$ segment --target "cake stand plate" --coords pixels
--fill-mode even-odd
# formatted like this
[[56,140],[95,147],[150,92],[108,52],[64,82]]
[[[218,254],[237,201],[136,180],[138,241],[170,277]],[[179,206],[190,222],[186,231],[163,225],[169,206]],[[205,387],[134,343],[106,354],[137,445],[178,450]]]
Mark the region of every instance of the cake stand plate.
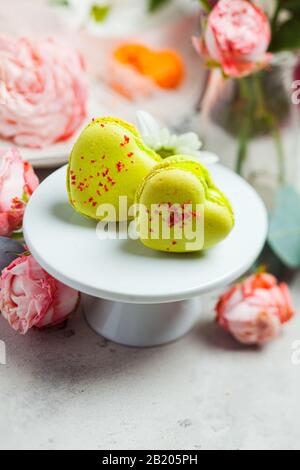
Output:
[[191,329],[200,317],[202,309],[203,295],[234,281],[248,269],[260,253],[266,239],[268,222],[265,208],[256,192],[239,176],[219,165],[215,165],[210,169],[216,183],[232,201],[236,219],[236,225],[229,237],[216,247],[204,253],[184,254],[172,254],[156,252],[145,247],[138,241],[126,239],[127,228],[119,228],[119,239],[99,239],[96,231],[97,223],[80,216],[69,205],[65,186],[66,176],[66,166],[55,172],[42,183],[30,199],[24,218],[24,234],[29,250],[44,269],[57,279],[83,293],[83,304],[87,321],[96,332],[111,340],[128,346],[145,347],[163,344],[181,337]]

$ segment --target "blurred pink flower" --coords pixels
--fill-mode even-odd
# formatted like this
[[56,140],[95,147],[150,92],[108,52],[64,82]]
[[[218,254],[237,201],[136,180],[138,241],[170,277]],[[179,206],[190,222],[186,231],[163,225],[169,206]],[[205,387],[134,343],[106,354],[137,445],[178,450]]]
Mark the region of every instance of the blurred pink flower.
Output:
[[264,67],[270,62],[272,55],[267,52],[271,38],[271,31],[268,19],[264,12],[256,6],[245,0],[220,0],[215,6],[209,15],[207,20],[207,24],[203,38],[193,38],[194,45],[197,51],[205,60],[207,65],[220,66],[224,74],[229,77],[236,78],[246,76]]
[[12,328],[21,334],[26,334],[29,329],[33,327],[41,328],[56,325],[64,321],[75,309],[79,300],[79,293],[56,280],[48,274],[42,269],[31,255],[29,256],[23,256],[13,261],[8,267],[3,270],[0,280],[0,310],[2,314],[8,321]]
[[18,145],[39,148],[67,139],[72,136],[82,123],[87,113],[87,83],[84,71],[84,65],[80,55],[66,43],[53,38],[34,41],[27,38],[16,38],[0,35],[1,86],[0,91],[0,136],[11,140]]
[[9,236],[15,231],[21,228],[26,204],[32,193],[37,187],[39,183],[38,179],[33,169],[29,163],[23,161],[18,149],[14,148],[0,148],[0,236]]
[[228,292],[221,296],[216,307],[217,319],[218,323],[226,330],[230,332],[239,342],[250,345],[257,344],[264,344],[279,336],[283,324],[287,322],[293,317],[294,313],[289,291],[288,286],[283,283],[279,284],[274,276],[267,274],[258,274],[251,276],[243,282],[232,287]]

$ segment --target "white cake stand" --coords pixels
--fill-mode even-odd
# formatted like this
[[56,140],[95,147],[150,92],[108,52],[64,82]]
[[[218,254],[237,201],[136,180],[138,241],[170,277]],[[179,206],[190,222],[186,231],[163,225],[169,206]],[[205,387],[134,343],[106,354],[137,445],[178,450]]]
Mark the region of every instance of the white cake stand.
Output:
[[228,238],[218,246],[205,253],[183,255],[159,253],[146,248],[138,241],[122,239],[116,240],[99,240],[96,235],[96,223],[78,215],[69,205],[65,186],[66,168],[61,168],[44,181],[32,196],[25,214],[24,227],[25,240],[32,254],[45,270],[64,283],[84,293],[83,304],[87,321],[95,331],[108,339],[128,346],[143,347],[160,345],[174,340],[186,334],[195,324],[201,315],[203,295],[234,281],[246,271],[258,256],[265,242],[267,231],[267,214],[262,202],[254,190],[239,176],[217,164],[211,170],[216,183],[225,191],[233,203],[236,219],[236,226]]

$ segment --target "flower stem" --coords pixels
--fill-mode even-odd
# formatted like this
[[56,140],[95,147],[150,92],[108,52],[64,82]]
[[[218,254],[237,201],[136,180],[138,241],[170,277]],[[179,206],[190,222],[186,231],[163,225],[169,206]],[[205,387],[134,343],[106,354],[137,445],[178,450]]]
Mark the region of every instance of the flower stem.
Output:
[[271,26],[273,34],[274,33],[277,27],[277,23],[278,19],[281,9],[281,0],[277,0],[277,4],[273,17],[271,21]]
[[267,109],[265,102],[264,94],[259,76],[255,73],[254,78],[255,92],[258,99],[258,110],[257,108],[258,117],[264,120],[269,128],[271,129],[271,133],[273,136],[278,158],[278,183],[282,184],[286,181],[285,169],[284,156],[284,152],[280,129],[279,123],[277,118],[271,113]]
[[237,156],[236,171],[239,175],[242,175],[243,171],[243,167],[247,157],[248,142],[246,126],[241,133],[240,135],[239,142],[238,152]]
[[14,240],[23,240],[24,238],[23,232],[15,232],[13,233],[12,233],[10,238]]
[[240,91],[242,99],[244,99],[246,103],[246,108],[240,133],[239,138],[238,150],[236,166],[236,172],[241,175],[243,171],[244,164],[246,160],[248,151],[248,141],[250,133],[251,117],[251,93],[249,94],[247,79],[239,79]]
[[199,0],[201,5],[202,5],[203,9],[205,9],[205,10],[208,14],[212,9],[212,8],[208,0]]
[[281,135],[281,133],[278,125],[275,125],[273,132],[273,135],[277,151],[278,159],[278,165],[279,169],[278,174],[278,182],[280,185],[284,184],[286,180],[286,176],[284,160],[284,152],[282,140]]

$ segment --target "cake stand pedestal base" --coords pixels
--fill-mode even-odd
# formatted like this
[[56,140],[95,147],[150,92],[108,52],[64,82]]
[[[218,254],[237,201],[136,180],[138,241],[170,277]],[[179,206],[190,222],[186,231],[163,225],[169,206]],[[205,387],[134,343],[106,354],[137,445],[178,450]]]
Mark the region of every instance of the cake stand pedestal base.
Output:
[[126,346],[139,347],[147,347],[163,345],[178,339],[186,334],[192,329],[199,319],[201,315],[203,306],[203,297],[199,297],[187,300],[172,303],[158,304],[137,304],[123,303],[104,300],[89,296],[83,295],[82,303],[86,319],[93,330],[105,338],[112,341]]

